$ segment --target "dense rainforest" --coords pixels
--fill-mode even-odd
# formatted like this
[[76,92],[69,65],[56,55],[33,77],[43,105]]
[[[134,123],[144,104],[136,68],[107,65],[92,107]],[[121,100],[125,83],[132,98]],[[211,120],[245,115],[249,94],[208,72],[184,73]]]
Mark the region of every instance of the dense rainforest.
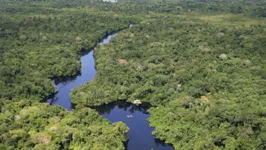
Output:
[[[127,133],[129,129],[123,122],[111,123],[96,112],[92,107],[120,100],[131,102],[137,99],[151,104],[153,106],[148,110],[151,116],[148,120],[151,126],[155,127],[154,135],[158,138],[173,145],[175,149],[266,149],[266,18],[266,2],[262,0],[135,0],[120,0],[117,4],[95,0],[1,0],[0,5],[0,135],[0,149],[91,149],[95,150],[124,149],[124,143],[128,140]],[[54,83],[65,78],[76,76],[81,69],[80,56],[96,47],[94,53],[97,73],[93,81],[71,90],[71,100],[74,107],[72,111],[67,111],[59,106],[51,106],[45,102],[47,98],[57,92]],[[118,31],[122,31],[107,45],[96,45],[99,41],[108,35]],[[125,30],[130,24],[135,24],[132,28]]]

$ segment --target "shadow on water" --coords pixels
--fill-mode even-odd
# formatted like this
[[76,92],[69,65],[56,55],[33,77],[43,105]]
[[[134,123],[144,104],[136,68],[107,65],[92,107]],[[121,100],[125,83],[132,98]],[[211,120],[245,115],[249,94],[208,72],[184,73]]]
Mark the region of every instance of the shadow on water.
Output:
[[81,72],[79,72],[81,71],[77,72],[77,74],[73,76],[67,76],[61,77],[53,78],[55,86],[56,85],[57,85],[61,83],[68,83],[66,82],[77,80],[75,79],[79,76],[81,76]]
[[130,111],[128,112],[135,113],[133,112],[137,111],[141,112],[145,114],[148,114],[147,110],[152,106],[148,103],[143,103],[140,105],[131,105],[133,104],[128,102],[122,101],[117,101],[115,102],[110,102],[112,103],[102,105],[97,107],[92,107],[95,109],[99,112],[99,114],[103,115],[104,114],[109,114],[116,106],[119,109],[121,109],[125,111]]

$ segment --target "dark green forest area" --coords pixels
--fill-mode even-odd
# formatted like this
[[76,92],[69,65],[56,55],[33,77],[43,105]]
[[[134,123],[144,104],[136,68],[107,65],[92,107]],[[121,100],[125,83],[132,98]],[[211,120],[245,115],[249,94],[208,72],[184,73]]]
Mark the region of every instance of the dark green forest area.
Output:
[[[173,145],[175,149],[266,149],[266,2],[262,0],[148,0],[139,1],[122,0],[117,3],[109,3],[98,1],[76,0],[0,0],[0,123],[0,149],[67,149],[120,150],[124,149],[124,142],[128,139],[127,134],[129,128],[122,122],[111,124],[90,107],[97,106],[120,100],[132,102],[137,99],[149,103],[153,106],[149,110],[151,116],[148,120],[151,126],[155,127],[154,135],[158,138]],[[118,31],[122,31],[107,45],[99,45],[94,52],[97,73],[93,81],[74,89],[71,94],[71,100],[74,106],[73,111],[67,111],[58,106],[50,106],[45,100],[57,91],[54,85],[54,80],[77,75],[81,67],[80,57],[84,52],[88,52],[102,39],[108,35]],[[132,28],[125,30],[130,24],[135,24]]]
[[71,12],[63,11],[59,14],[39,15],[13,15],[4,13],[2,17],[1,28],[1,76],[0,85],[2,88],[0,95],[2,97],[7,97],[11,99],[19,95],[22,95],[26,97],[32,95],[45,98],[50,94],[54,92],[51,79],[55,77],[72,76],[78,73],[80,66],[79,58],[80,58],[81,51],[88,51],[92,49],[99,40],[106,36],[106,33],[111,33],[127,27],[130,21],[129,18],[107,13],[86,12],[87,10],[81,11],[81,12],[69,10]]

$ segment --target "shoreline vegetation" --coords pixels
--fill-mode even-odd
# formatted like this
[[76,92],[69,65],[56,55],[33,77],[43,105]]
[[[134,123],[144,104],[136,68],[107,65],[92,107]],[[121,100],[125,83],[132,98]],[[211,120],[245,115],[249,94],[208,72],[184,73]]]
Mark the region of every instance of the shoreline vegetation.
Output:
[[[80,69],[73,75],[68,75],[62,76],[52,77],[49,79],[53,80],[54,84],[53,84],[56,89],[55,93],[53,93],[47,97],[43,99],[43,102],[48,99],[53,98],[58,92],[58,90],[56,86],[57,84],[66,82],[70,80],[74,80],[77,76],[81,75],[81,71]],[[107,30],[104,36],[100,39],[98,41],[95,45],[94,43],[94,47],[90,48],[90,50],[82,48],[81,47],[80,54],[80,60],[81,58],[81,57],[88,54],[92,51],[98,46],[99,46],[99,43],[103,40],[109,36],[124,30],[130,28],[131,28],[132,24],[129,24],[128,27],[122,28],[115,31],[112,31],[108,33]],[[81,61],[80,62],[81,64]]]
[[[121,122],[111,124],[90,107],[106,104],[120,100],[131,102],[137,99],[145,103],[149,103],[153,106],[148,110],[151,116],[148,120],[155,129],[153,133],[157,138],[173,145],[175,149],[266,149],[266,135],[266,60],[266,38],[266,3],[262,0],[238,0],[231,2],[225,0],[217,1],[182,0],[177,2],[170,0],[161,1],[153,0],[134,1],[124,0],[114,4],[97,1],[78,0],[74,1],[68,0],[51,1],[33,0],[23,1],[1,0],[0,5],[0,120],[0,149],[90,149],[94,150],[111,149],[123,150],[129,128]],[[90,51],[106,33],[112,33],[128,27],[132,23],[137,24],[130,29],[121,31],[108,45],[99,45],[94,53],[97,72],[94,80],[73,90],[71,94],[72,103],[76,106],[74,110],[69,112],[58,106],[52,107],[42,101],[55,92],[51,77],[75,76],[81,68],[80,59],[81,50]]]

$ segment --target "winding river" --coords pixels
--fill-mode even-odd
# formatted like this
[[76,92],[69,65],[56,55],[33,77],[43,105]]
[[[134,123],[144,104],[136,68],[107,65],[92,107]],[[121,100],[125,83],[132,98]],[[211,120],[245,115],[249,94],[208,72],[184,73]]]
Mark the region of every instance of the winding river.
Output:
[[[126,144],[126,150],[149,150],[153,148],[155,150],[173,150],[173,147],[171,145],[165,144],[161,141],[156,139],[152,134],[154,128],[150,127],[147,121],[146,121],[149,116],[147,110],[150,106],[147,104],[143,104],[138,106],[125,102],[121,101],[119,102],[114,102],[107,105],[103,105],[95,108],[100,114],[106,118],[111,122],[115,122],[120,121],[124,122],[130,129],[128,133],[129,140]],[[68,110],[72,109],[71,103],[70,96],[71,89],[75,88],[77,86],[93,80],[96,73],[93,52],[94,48],[91,52],[81,57],[81,63],[82,65],[81,72],[78,76],[56,84],[59,91],[55,96],[47,101],[52,105],[59,105],[63,107]],[[111,34],[101,41],[98,45],[103,45],[108,44],[113,37],[117,36],[117,34]],[[133,115],[131,118],[126,117],[129,115]],[[132,25],[129,26],[131,29]]]

